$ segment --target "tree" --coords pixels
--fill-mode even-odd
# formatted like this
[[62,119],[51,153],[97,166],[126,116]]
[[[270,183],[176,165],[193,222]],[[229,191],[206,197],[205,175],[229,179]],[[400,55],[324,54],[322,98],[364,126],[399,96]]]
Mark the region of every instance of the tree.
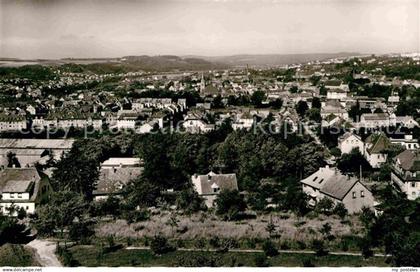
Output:
[[52,182],[53,187],[57,190],[70,190],[84,195],[88,199],[92,199],[92,193],[96,186],[97,181],[99,177],[99,159],[96,154],[91,153],[95,147],[89,146],[89,145],[94,143],[87,140],[76,141],[69,153],[65,154],[63,158],[57,163],[56,168],[53,173]]
[[224,216],[228,220],[234,220],[238,217],[239,213],[244,211],[246,207],[246,203],[244,201],[242,197],[237,190],[223,190],[217,197],[215,201],[216,205],[216,213]]
[[325,247],[324,242],[325,241],[316,239],[312,241],[311,248],[316,252],[314,253],[318,256],[324,256],[328,254],[328,250]]
[[266,256],[273,257],[273,256],[277,256],[279,253],[278,249],[276,247],[272,241],[268,239],[263,243],[262,248]]
[[333,210],[333,213],[337,215],[342,219],[344,219],[347,214],[348,214],[348,210],[346,209],[344,204],[341,202],[340,202],[336,204]]
[[264,92],[262,91],[255,91],[251,96],[251,102],[254,106],[259,107],[261,106],[266,96]]
[[278,98],[276,99],[275,100],[270,102],[269,104],[271,108],[276,109],[281,109],[281,108],[283,104],[283,103],[282,99]]
[[351,152],[347,154],[343,154],[341,158],[338,160],[337,164],[337,168],[341,170],[342,172],[347,173],[359,174],[361,167],[363,171],[367,171],[371,170],[371,167],[369,163],[365,158],[360,152],[359,150],[355,148]]
[[306,114],[310,120],[314,121],[318,123],[322,121],[322,118],[320,114],[320,109],[316,108],[312,108],[308,110]]
[[152,239],[150,246],[150,248],[154,254],[159,255],[167,253],[175,250],[175,248],[169,244],[167,239],[159,234]]
[[11,152],[7,152],[7,158],[8,162],[7,167],[15,167],[20,168],[21,166],[18,159],[17,158],[15,153]]
[[332,210],[334,205],[333,201],[329,198],[328,197],[324,197],[317,203],[315,208],[316,210],[317,211],[326,214],[330,214]]
[[318,97],[314,97],[312,100],[312,108],[322,109],[321,108],[321,102],[319,98]]
[[75,219],[83,219],[88,211],[88,204],[82,195],[68,191],[60,191],[52,194],[50,202],[39,207],[37,209],[35,217],[31,221],[32,225],[36,228],[40,236],[50,236],[54,234],[55,230],[59,230],[62,235],[65,229],[72,225]]
[[302,100],[298,102],[296,106],[296,110],[299,115],[303,118],[304,117],[306,113],[309,108],[306,102]]

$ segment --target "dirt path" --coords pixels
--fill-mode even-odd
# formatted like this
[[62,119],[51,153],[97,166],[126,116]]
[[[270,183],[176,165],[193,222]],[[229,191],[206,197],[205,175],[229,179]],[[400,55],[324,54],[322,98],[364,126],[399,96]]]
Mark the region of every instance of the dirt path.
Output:
[[46,240],[36,239],[25,245],[27,246],[33,249],[34,249],[35,253],[36,260],[39,262],[41,266],[46,267],[61,267],[62,265],[55,254],[56,247],[56,243],[54,242],[48,241]]

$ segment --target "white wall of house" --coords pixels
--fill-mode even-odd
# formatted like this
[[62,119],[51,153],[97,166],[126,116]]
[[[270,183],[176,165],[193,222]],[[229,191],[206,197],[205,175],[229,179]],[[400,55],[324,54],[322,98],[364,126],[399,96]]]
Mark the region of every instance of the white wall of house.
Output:
[[420,182],[405,182],[396,175],[395,173],[391,172],[391,180],[402,192],[406,193],[408,199],[413,200],[414,200],[419,197],[420,197]]
[[339,143],[339,149],[340,149],[342,154],[346,154],[350,153],[354,148],[360,149],[359,150],[362,155],[364,152],[364,145],[363,141],[362,141],[355,136],[353,134],[346,139]]
[[13,216],[17,215],[17,211],[21,209],[22,207],[26,212],[28,214],[34,214],[35,212],[35,203],[33,202],[1,202],[0,205],[0,212],[1,212],[6,215],[9,215],[9,213],[8,209],[13,205],[16,211],[12,216]]
[[350,214],[351,213],[356,213],[361,211],[363,207],[367,207],[372,208],[374,207],[374,199],[370,191],[364,186],[359,182],[357,182],[347,195],[346,195],[342,201],[342,202]]
[[366,159],[372,167],[373,168],[379,168],[381,165],[382,164],[386,162],[387,158],[387,154],[377,153],[369,154],[365,149],[365,154],[364,154]]

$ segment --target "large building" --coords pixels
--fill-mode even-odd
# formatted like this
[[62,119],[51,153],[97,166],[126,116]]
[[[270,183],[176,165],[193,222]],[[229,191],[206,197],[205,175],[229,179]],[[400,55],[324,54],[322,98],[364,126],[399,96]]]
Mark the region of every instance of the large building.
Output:
[[343,203],[349,213],[356,213],[361,211],[363,207],[374,208],[374,199],[369,189],[357,178],[344,175],[337,169],[326,166],[326,167],[320,169],[308,177],[300,181],[302,185],[303,192],[305,192],[310,198],[309,204],[314,207],[322,198],[330,198],[335,204],[339,203]]
[[407,194],[407,198],[413,200],[420,197],[420,151],[406,150],[396,156],[393,162],[391,176],[391,180],[396,187]]
[[21,167],[34,166],[35,163],[40,162],[47,158],[51,156],[55,159],[60,159],[62,154],[70,150],[74,142],[74,139],[12,139],[0,138],[0,166],[8,166],[9,163],[8,158],[8,153],[14,154],[19,163]]

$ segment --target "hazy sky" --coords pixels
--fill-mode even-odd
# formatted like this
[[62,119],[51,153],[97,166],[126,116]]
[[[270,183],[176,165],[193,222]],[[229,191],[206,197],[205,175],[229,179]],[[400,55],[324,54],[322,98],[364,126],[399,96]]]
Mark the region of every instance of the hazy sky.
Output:
[[0,57],[39,58],[84,57],[110,57],[147,54],[204,55],[259,54],[275,53],[284,54],[294,53],[339,52],[383,53],[420,51],[420,0],[147,0],[143,1],[123,0],[0,0]]

